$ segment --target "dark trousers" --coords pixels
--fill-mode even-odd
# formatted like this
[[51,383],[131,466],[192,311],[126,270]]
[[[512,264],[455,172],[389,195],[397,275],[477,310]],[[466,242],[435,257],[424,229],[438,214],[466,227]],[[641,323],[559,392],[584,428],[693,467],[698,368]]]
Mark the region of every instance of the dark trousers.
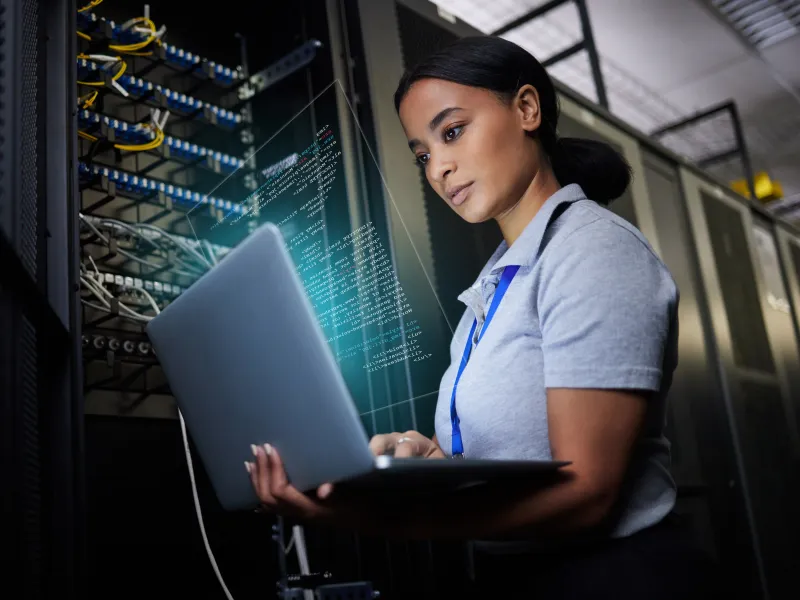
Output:
[[673,515],[669,515],[663,522],[626,538],[598,541],[555,552],[539,551],[521,554],[497,555],[475,552],[475,580],[469,597],[485,599],[569,599],[660,600],[729,599],[733,597],[723,587],[724,581],[715,562],[694,542],[690,531]]

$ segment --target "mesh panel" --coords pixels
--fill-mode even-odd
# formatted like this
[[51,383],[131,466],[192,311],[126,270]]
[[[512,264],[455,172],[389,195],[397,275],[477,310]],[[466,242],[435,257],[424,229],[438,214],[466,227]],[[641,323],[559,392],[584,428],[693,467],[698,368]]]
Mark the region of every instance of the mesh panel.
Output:
[[33,279],[37,281],[37,206],[39,194],[39,150],[37,142],[38,137],[39,93],[40,64],[39,55],[40,40],[39,9],[36,0],[23,0],[20,5],[21,17],[20,114],[20,144],[18,157],[20,169],[20,186],[18,236],[18,252],[25,267]]
[[741,213],[723,202],[703,193],[702,198],[716,265],[729,325],[735,363],[739,366],[770,373],[775,373],[775,366],[768,340],[757,289],[755,283],[756,279],[743,224]]
[[800,284],[800,246],[792,242],[789,245],[790,251],[792,258],[792,266],[795,272],[795,275],[799,284]]
[[5,171],[5,164],[7,152],[6,142],[7,136],[7,125],[5,117],[7,106],[8,78],[7,57],[8,53],[6,36],[7,32],[7,13],[4,0],[0,0],[0,233],[4,233],[11,238],[9,230],[5,230],[7,218],[7,207],[8,197],[6,191],[8,180]]
[[742,445],[755,518],[768,580],[775,591],[793,589],[796,584],[796,569],[800,567],[800,555],[797,551],[798,543],[794,535],[799,525],[796,508],[800,490],[800,479],[796,464],[792,464],[793,453],[786,418],[781,399],[781,391],[778,386],[749,381],[741,381],[739,387],[742,394],[743,408],[743,421],[741,425],[744,435]]
[[21,411],[21,420],[23,452],[24,462],[22,466],[22,488],[24,496],[25,565],[27,585],[30,585],[28,599],[41,597],[42,534],[41,529],[41,472],[39,456],[39,419],[38,415],[36,331],[30,321],[25,317],[21,317],[17,350],[19,407]]

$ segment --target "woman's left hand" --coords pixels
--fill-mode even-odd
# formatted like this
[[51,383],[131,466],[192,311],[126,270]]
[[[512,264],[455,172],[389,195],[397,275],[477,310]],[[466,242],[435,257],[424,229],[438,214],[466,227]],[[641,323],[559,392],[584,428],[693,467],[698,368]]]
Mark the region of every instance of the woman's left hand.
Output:
[[329,482],[319,487],[315,498],[306,495],[289,483],[280,455],[274,447],[267,444],[263,446],[252,446],[256,462],[245,462],[257,495],[264,509],[275,514],[306,520],[343,520],[343,510],[323,501],[331,495],[333,487]]

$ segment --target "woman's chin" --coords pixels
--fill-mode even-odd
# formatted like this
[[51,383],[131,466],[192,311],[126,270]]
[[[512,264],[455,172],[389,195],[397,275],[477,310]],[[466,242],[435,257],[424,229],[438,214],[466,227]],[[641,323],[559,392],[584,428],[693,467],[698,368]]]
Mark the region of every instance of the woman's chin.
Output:
[[454,208],[456,213],[464,220],[469,223],[474,224],[482,223],[491,219],[491,215],[489,211],[482,207],[477,203],[470,203],[471,198],[462,205]]

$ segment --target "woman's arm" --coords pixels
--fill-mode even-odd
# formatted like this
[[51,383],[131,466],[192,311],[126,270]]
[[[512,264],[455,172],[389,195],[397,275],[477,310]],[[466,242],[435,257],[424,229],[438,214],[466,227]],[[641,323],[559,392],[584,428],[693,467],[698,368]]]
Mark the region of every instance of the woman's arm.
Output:
[[553,460],[571,460],[571,465],[565,469],[565,479],[551,486],[531,491],[489,489],[431,500],[423,504],[390,508],[365,506],[348,517],[332,514],[331,524],[356,528],[366,533],[425,539],[440,538],[475,538],[484,539],[568,534],[586,530],[601,524],[615,503],[645,414],[647,393],[623,391],[576,389],[548,389],[547,394],[548,424]]

